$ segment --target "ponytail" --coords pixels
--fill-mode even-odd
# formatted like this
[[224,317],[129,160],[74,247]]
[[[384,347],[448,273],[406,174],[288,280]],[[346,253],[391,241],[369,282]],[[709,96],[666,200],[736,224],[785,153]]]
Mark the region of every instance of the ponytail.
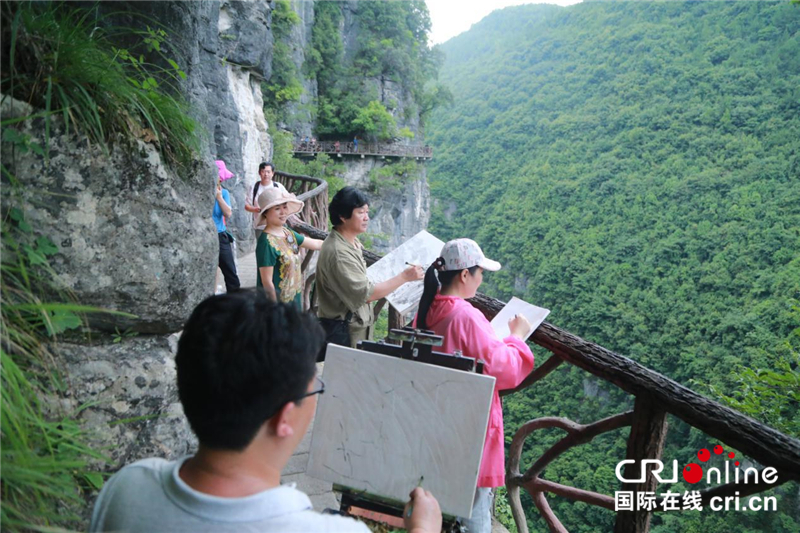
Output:
[[428,329],[427,322],[427,315],[436,294],[439,288],[439,283],[437,275],[437,271],[444,266],[444,262],[443,258],[439,257],[430,265],[426,272],[424,279],[424,290],[420,300],[417,320],[416,324],[418,329]]
[[[440,286],[445,289],[450,286],[462,270],[443,270],[445,266],[443,257],[440,257],[430,265],[426,272],[424,280],[424,290],[420,302],[416,323],[417,329],[428,329],[427,319],[427,315]],[[472,266],[467,269],[470,275],[474,276],[480,266]]]

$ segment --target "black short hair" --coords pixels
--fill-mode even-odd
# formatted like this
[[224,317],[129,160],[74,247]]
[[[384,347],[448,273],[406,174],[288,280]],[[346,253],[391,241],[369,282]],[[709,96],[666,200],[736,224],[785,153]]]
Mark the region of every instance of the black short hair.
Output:
[[259,174],[262,170],[268,166],[271,167],[272,171],[275,172],[275,167],[273,163],[269,162],[263,162],[259,164],[258,170]]
[[259,428],[285,404],[301,398],[316,371],[315,361],[323,342],[323,332],[315,318],[299,311],[291,304],[276,303],[267,298],[263,290],[242,290],[235,293],[209,297],[196,307],[185,326],[179,344],[176,360],[179,397],[188,420],[200,443],[213,449],[242,450],[251,442]]
[[369,203],[369,198],[365,193],[351,186],[346,186],[337,192],[330,203],[329,210],[329,214],[331,222],[334,227],[341,225],[343,223],[342,219],[349,219],[352,215],[352,211],[356,208],[360,208]]

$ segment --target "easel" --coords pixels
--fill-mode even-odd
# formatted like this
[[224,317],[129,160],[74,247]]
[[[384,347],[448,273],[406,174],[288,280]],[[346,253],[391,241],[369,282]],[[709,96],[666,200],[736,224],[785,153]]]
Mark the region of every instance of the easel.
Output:
[[[357,348],[365,351],[464,371],[482,373],[485,362],[462,356],[460,352],[449,354],[433,351],[433,347],[442,345],[444,337],[436,335],[431,331],[405,327],[389,331],[387,339],[398,341],[402,344],[391,344],[384,341],[360,341]],[[384,523],[394,527],[403,527],[403,507],[398,508],[391,502],[382,501],[340,485],[334,485],[333,489],[341,493],[340,514],[357,516]],[[464,529],[457,517],[443,517],[443,531],[449,533],[462,533]]]

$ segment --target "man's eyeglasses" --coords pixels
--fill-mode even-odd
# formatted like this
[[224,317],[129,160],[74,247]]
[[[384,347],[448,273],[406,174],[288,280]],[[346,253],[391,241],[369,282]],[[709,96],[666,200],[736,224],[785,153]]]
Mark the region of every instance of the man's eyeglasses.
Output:
[[[314,386],[313,390],[302,395],[290,401],[294,402],[298,402],[303,399],[317,394],[323,394],[325,391],[325,385],[321,378],[315,375],[314,382]],[[265,420],[273,417],[285,404],[283,404],[268,416]],[[285,403],[289,403],[288,401]]]
[[318,394],[323,394],[325,391],[325,385],[323,381],[319,376],[315,376],[314,381],[314,390],[306,393],[298,398],[297,400],[301,400],[308,397]]

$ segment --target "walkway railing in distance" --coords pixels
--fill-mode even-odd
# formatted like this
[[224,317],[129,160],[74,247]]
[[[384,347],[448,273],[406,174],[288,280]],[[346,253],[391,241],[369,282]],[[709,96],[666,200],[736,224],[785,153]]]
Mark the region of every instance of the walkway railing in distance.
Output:
[[363,142],[359,141],[356,146],[354,142],[320,141],[316,142],[296,141],[293,144],[293,150],[295,154],[304,155],[313,155],[319,153],[387,157],[411,157],[421,159],[430,159],[432,155],[432,147],[425,145],[408,145],[397,143]]
[[[613,497],[545,480],[540,477],[546,466],[570,448],[587,443],[602,433],[630,426],[626,459],[636,461],[625,466],[625,479],[642,479],[641,460],[661,458],[667,431],[666,414],[672,414],[728,446],[734,447],[764,467],[774,467],[779,479],[774,483],[727,484],[700,491],[703,505],[707,505],[711,498],[730,496],[737,492],[744,497],[770,489],[789,481],[800,481],[800,441],[705,397],[634,361],[574,335],[545,321],[528,339],[552,353],[551,357],[541,364],[514,390],[501,391],[501,395],[512,394],[531,386],[565,362],[576,366],[622,389],[635,397],[634,409],[589,424],[580,424],[562,417],[545,417],[530,421],[517,430],[511,444],[507,465],[506,485],[513,516],[520,533],[528,533],[527,523],[521,507],[520,486],[528,491],[551,532],[568,533],[547,503],[545,492],[613,510],[616,504]],[[519,467],[523,446],[527,437],[539,429],[556,427],[568,434],[544,453],[522,474]],[[614,532],[619,533],[647,533],[653,510],[618,511]],[[504,302],[479,293],[468,301],[490,320],[505,306]],[[623,491],[654,492],[657,482],[650,467],[644,474],[645,482],[621,485]],[[291,227],[313,238],[325,239],[328,233],[299,221]],[[364,249],[363,253],[368,266],[382,257]]]
[[[328,226],[328,183],[322,179],[308,176],[291,174],[279,171],[274,174],[274,179],[282,184],[288,191],[297,195],[298,199],[304,202],[303,208],[298,214],[290,216],[289,223],[301,223],[320,231],[326,231]],[[304,284],[302,300],[303,310],[311,310],[311,301],[310,297],[316,270],[316,256],[315,251],[302,248],[300,254],[303,258],[301,266],[304,277]]]

